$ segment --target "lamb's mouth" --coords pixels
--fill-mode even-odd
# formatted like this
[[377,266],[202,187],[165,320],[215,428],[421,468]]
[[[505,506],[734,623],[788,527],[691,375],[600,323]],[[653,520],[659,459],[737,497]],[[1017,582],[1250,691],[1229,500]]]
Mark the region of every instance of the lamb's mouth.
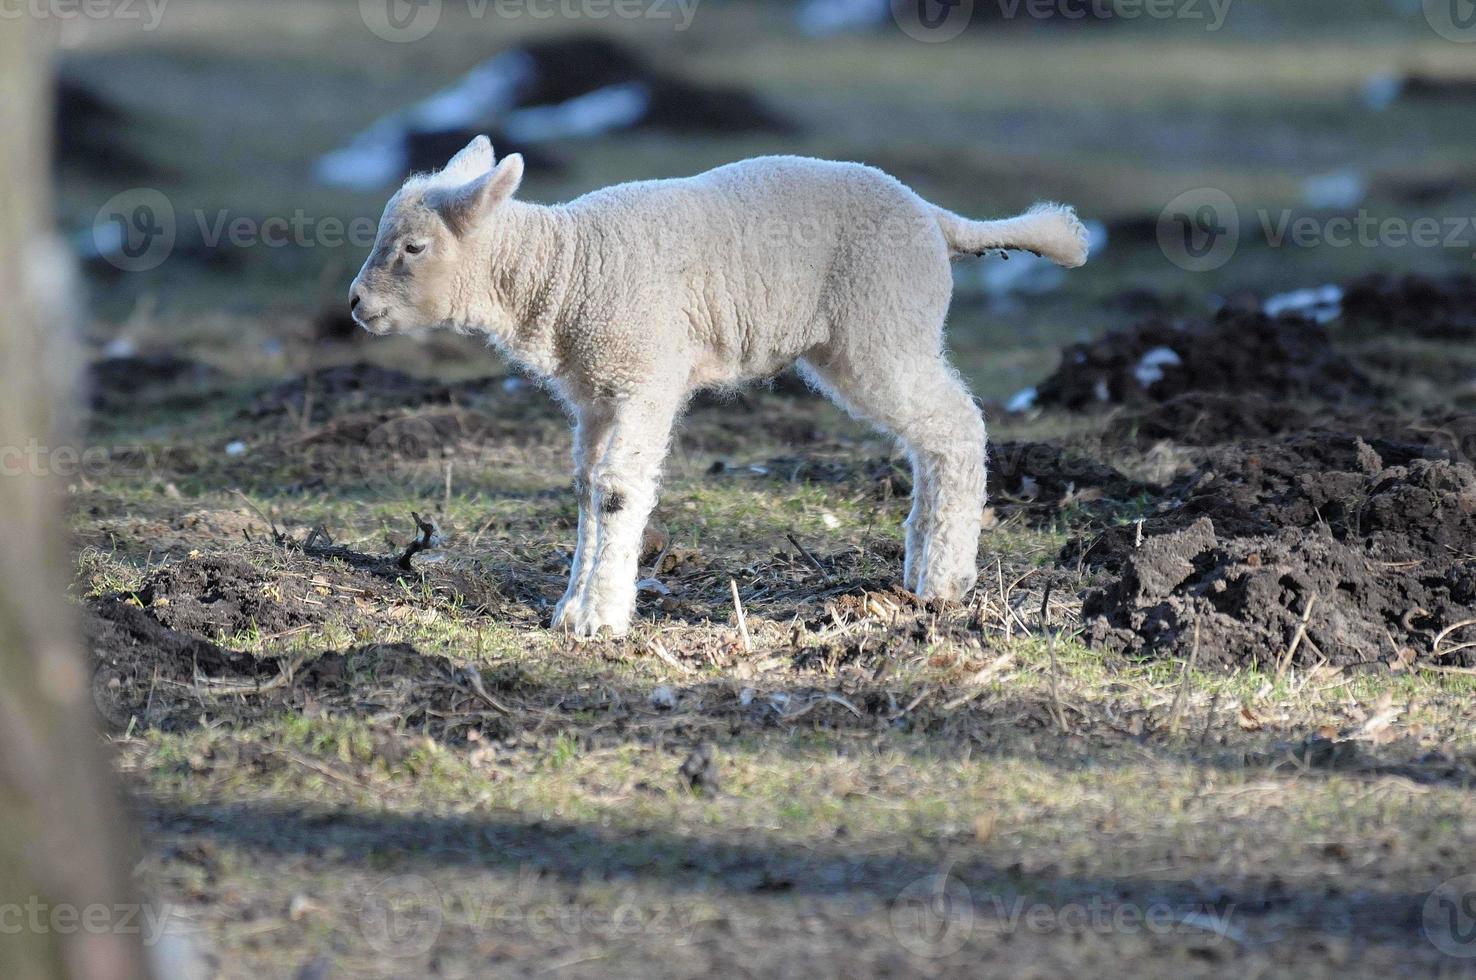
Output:
[[380,312],[370,316],[365,316],[356,311],[351,315],[355,321],[369,333],[380,334],[384,332],[375,325],[386,319],[388,314],[384,312]]

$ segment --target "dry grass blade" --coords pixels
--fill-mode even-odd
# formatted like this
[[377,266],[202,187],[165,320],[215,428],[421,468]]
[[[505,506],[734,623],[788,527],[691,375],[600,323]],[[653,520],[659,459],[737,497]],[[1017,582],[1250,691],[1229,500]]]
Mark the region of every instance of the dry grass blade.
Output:
[[730,578],[730,585],[738,629],[745,654],[752,654],[753,648],[752,640],[748,630],[745,614],[735,579]]
[[1286,651],[1278,664],[1277,675],[1278,682],[1283,679],[1300,645],[1306,637],[1308,625],[1313,607],[1318,597],[1316,593],[1311,593],[1308,597],[1297,629]]

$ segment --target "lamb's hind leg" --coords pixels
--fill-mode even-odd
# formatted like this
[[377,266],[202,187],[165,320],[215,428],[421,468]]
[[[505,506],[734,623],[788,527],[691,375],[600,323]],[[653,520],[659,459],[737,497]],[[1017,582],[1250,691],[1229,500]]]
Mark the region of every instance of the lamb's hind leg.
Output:
[[573,443],[574,469],[574,486],[579,508],[577,537],[568,588],[553,613],[552,626],[558,628],[565,626],[570,609],[577,605],[578,598],[586,588],[597,551],[597,518],[594,506],[594,473],[608,443],[614,411],[608,403],[601,401],[577,407]]
[[910,453],[914,476],[913,507],[907,523],[905,587],[924,598],[960,599],[977,581],[977,554],[985,493],[986,432],[982,415],[957,375],[939,353],[895,358],[862,368],[845,359],[807,361],[806,368],[842,406],[898,437]]

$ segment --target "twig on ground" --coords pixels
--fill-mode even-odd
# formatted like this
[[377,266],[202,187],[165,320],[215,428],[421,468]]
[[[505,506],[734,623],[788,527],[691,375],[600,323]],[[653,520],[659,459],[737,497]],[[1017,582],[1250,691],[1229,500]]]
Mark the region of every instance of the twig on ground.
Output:
[[1059,688],[1058,665],[1056,651],[1057,633],[1049,627],[1049,605],[1052,588],[1048,583],[1044,591],[1041,608],[1042,628],[1046,631],[1050,672],[1050,689],[1052,713],[1058,727],[1062,734],[1069,734],[1069,727],[1061,701]]
[[286,540],[285,535],[278,529],[273,520],[240,490],[233,487],[231,493],[240,498],[250,510],[254,512],[270,529],[275,544],[282,545]]
[[820,574],[828,585],[831,581],[831,576],[815,557],[797,538],[792,532],[786,530],[786,537],[796,547],[800,553]]
[[411,560],[419,552],[433,548],[440,543],[440,531],[434,521],[426,521],[417,513],[412,510],[411,515],[417,527],[417,534],[397,561],[398,566],[407,571],[413,571],[413,566]]

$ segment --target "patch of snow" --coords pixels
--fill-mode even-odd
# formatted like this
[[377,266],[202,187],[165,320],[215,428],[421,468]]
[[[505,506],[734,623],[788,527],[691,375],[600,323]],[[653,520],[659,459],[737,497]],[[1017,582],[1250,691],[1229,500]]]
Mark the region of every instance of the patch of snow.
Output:
[[246,442],[236,440],[227,444],[223,449],[228,456],[237,457],[244,455],[247,450]]
[[643,118],[650,104],[651,94],[647,86],[637,81],[604,87],[556,105],[519,109],[508,114],[503,124],[503,131],[515,141],[532,143],[557,139],[589,137],[635,125]]
[[1370,109],[1376,111],[1385,111],[1397,101],[1404,87],[1404,77],[1396,73],[1381,72],[1370,77],[1364,84],[1361,91],[1362,102]]
[[803,34],[815,37],[825,37],[847,32],[872,28],[884,23],[890,12],[889,0],[805,0],[799,5],[796,15],[796,21]]
[[1309,207],[1321,209],[1343,209],[1355,207],[1364,201],[1368,192],[1368,180],[1357,171],[1346,169],[1309,178],[1303,184],[1303,200]]
[[515,104],[518,92],[531,79],[535,65],[531,56],[521,49],[502,53],[472,69],[460,82],[394,114],[379,119],[355,137],[347,146],[323,155],[314,166],[314,178],[325,184],[368,191],[386,186],[404,176],[409,164],[405,136],[410,132],[432,132],[469,128],[505,112]]
[[1164,367],[1182,365],[1182,360],[1175,350],[1161,346],[1150,350],[1143,355],[1135,369],[1135,376],[1142,387],[1146,389],[1164,378]]
[[107,343],[104,348],[104,355],[110,358],[122,358],[134,356],[137,352],[137,346],[133,340],[125,337],[117,337]]
[[1309,317],[1319,323],[1326,323],[1337,318],[1341,313],[1343,294],[1342,288],[1334,284],[1320,287],[1301,289],[1269,297],[1263,304],[1263,311],[1269,316],[1275,317],[1283,313],[1298,313]]
[[1007,412],[1014,414],[1024,413],[1035,407],[1038,399],[1038,389],[1033,386],[1023,389],[1010,398],[1005,407]]

